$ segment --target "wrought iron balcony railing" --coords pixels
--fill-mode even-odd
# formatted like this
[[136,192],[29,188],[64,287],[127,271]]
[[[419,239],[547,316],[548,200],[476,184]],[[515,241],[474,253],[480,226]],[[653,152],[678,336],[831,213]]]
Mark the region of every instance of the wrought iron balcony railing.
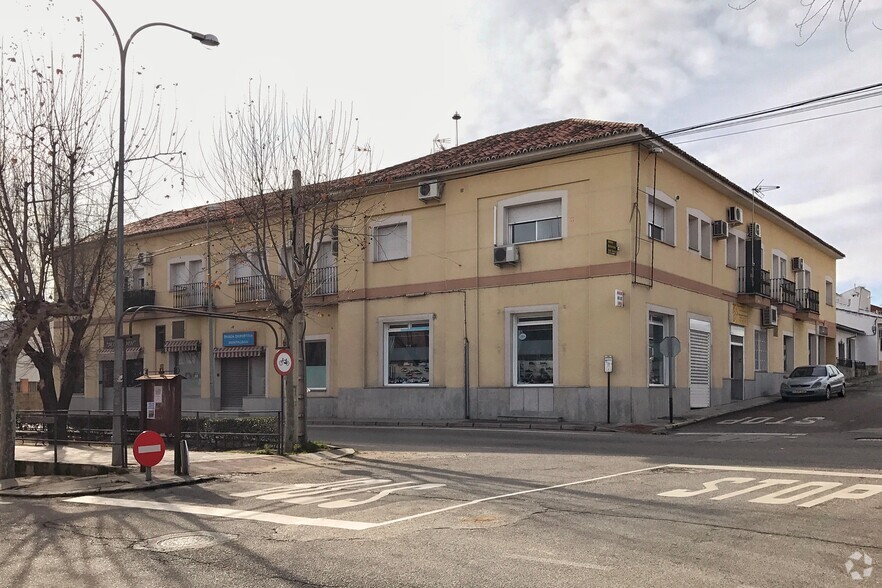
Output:
[[271,291],[270,283],[277,293],[279,289],[280,276],[276,275],[258,275],[238,278],[234,281],[235,290],[235,303],[245,303],[269,300]]
[[330,266],[328,267],[318,267],[314,268],[307,282],[306,291],[306,296],[322,296],[336,294],[338,290],[337,279],[337,266]]
[[796,307],[796,286],[793,281],[783,278],[774,278],[772,281],[772,299],[778,303]]
[[208,306],[210,291],[207,282],[197,282],[195,283],[181,284],[173,286],[174,308],[203,308]]
[[796,290],[797,311],[807,311],[812,313],[819,314],[819,292],[808,288],[804,288]]
[[127,308],[137,307],[149,305],[155,305],[156,295],[156,291],[151,289],[133,289],[131,290],[125,290],[123,296],[124,307]]
[[767,297],[771,297],[771,281],[769,271],[758,268],[749,268],[741,265],[738,269],[738,294],[754,294]]

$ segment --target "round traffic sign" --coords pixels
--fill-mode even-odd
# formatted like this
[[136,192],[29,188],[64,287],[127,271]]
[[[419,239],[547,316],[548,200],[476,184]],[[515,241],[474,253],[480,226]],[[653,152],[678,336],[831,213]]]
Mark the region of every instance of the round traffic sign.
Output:
[[274,365],[276,372],[283,376],[287,375],[291,370],[293,366],[293,357],[290,351],[286,349],[279,349],[276,354],[274,360]]
[[165,444],[161,436],[157,433],[153,431],[142,431],[135,440],[133,446],[133,451],[136,461],[141,465],[145,467],[153,467],[160,463],[164,455],[166,449]]

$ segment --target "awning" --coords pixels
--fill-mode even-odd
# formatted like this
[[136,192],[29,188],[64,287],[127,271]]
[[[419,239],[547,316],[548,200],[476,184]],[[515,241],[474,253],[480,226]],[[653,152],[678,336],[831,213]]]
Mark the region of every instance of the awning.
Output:
[[214,354],[215,358],[238,358],[257,357],[265,355],[265,346],[239,346],[237,347],[223,347],[214,349]]
[[201,340],[185,340],[182,339],[178,340],[166,340],[164,350],[166,353],[175,352],[188,352],[199,351],[201,348]]
[[[125,359],[128,360],[137,359],[141,357],[143,352],[143,347],[127,347],[125,350]],[[115,359],[115,350],[111,348],[112,349],[101,349],[98,353],[99,360],[104,361],[110,361]]]

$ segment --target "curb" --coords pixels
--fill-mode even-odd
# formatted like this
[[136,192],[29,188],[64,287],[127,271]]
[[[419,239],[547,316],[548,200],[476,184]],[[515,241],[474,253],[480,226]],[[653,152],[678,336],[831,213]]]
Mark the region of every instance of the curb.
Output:
[[200,475],[185,478],[148,482],[141,484],[128,481],[112,481],[109,476],[98,476],[104,478],[108,478],[107,483],[116,485],[98,486],[76,489],[55,491],[51,489],[52,484],[46,484],[50,487],[44,491],[32,486],[25,485],[0,491],[0,496],[36,499],[70,497],[99,494],[105,494],[155,490],[157,489],[198,484],[214,480],[220,477],[215,475]]

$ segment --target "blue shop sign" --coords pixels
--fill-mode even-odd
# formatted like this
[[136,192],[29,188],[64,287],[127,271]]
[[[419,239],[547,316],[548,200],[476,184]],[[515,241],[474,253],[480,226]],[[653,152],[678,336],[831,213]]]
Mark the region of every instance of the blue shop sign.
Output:
[[256,345],[256,331],[248,331],[246,332],[233,332],[223,333],[223,338],[222,342],[224,347],[231,347],[254,346]]

